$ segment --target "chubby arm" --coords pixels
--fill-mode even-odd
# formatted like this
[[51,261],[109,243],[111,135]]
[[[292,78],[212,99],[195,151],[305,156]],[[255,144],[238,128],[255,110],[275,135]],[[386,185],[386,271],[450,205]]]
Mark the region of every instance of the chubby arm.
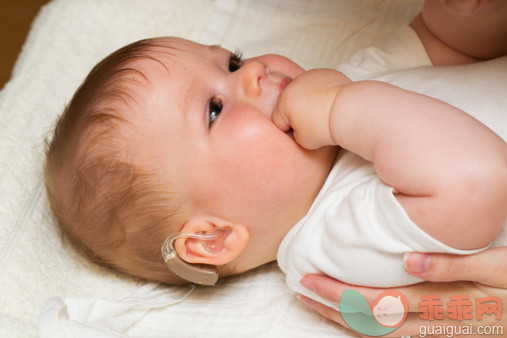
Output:
[[502,227],[507,214],[507,145],[503,140],[475,119],[458,109],[438,100],[383,83],[371,81],[352,83],[342,88],[333,105],[330,118],[331,133],[338,144],[373,162],[378,173],[385,182],[396,189],[398,199],[413,221],[429,234],[445,243],[457,248],[479,248],[488,244]]
[[434,65],[448,65],[469,63],[480,60],[487,60],[507,54],[507,1],[503,0],[426,0],[421,13],[411,22],[411,26],[417,33]]
[[339,72],[329,69],[320,69],[307,72],[298,77],[286,88],[273,115],[273,120],[283,131],[292,128],[297,142],[305,148],[316,148],[326,145],[338,145],[359,155],[373,163],[380,177],[397,191],[396,197],[414,222],[422,229],[437,239],[453,247],[464,249],[480,248],[488,244],[502,227],[507,216],[507,144],[498,136],[475,119],[460,110],[441,101],[384,83],[372,81],[351,82]]

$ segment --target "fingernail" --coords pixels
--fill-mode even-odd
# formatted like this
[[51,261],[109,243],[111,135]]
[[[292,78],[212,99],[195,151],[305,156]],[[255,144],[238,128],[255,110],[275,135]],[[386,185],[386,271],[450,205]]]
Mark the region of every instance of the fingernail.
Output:
[[408,272],[417,274],[421,274],[428,271],[430,266],[431,258],[430,254],[418,253],[406,253],[403,258],[404,267]]
[[302,295],[298,295],[297,297],[299,301],[300,301],[304,304],[310,307],[313,307],[313,303],[312,299],[311,299],[307,297]]
[[313,281],[306,277],[304,277],[300,282],[303,286],[313,292],[315,292],[316,288],[314,283],[313,282]]

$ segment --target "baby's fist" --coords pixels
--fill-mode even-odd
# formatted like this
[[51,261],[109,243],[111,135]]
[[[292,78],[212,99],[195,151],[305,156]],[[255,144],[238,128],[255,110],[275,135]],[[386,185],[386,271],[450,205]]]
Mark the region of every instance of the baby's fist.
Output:
[[461,16],[473,16],[477,14],[482,13],[489,12],[497,9],[506,4],[502,3],[506,0],[443,0],[439,0],[443,5],[448,10],[456,15]]
[[272,117],[274,124],[278,126],[282,131],[286,132],[292,129],[295,140],[303,147],[307,149],[316,149],[328,145],[336,145],[331,134],[329,123],[332,110],[333,104],[338,93],[343,85],[351,82],[348,78],[338,71],[331,69],[315,69],[306,72],[295,78],[285,89],[281,95],[273,112]]

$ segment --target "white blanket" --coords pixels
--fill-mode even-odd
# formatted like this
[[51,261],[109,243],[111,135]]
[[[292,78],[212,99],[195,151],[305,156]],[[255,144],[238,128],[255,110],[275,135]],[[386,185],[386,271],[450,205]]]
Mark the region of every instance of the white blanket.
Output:
[[283,337],[351,335],[348,332],[301,305],[284,284],[284,276],[274,263],[235,278],[219,282],[216,287],[171,287],[145,284],[92,264],[79,256],[57,230],[46,200],[42,177],[45,138],[49,136],[54,122],[92,66],[115,49],[142,38],[165,35],[175,35],[205,43],[219,43],[230,49],[241,49],[246,57],[262,53],[280,53],[292,58],[306,68],[333,67],[359,49],[374,44],[381,44],[401,26],[407,24],[420,9],[421,1],[388,1],[376,6],[377,1],[319,0],[89,0],[85,1],[55,0],[43,8],[35,21],[15,68],[13,77],[0,94],[0,336],[72,336],[203,336],[208,337],[243,336]]

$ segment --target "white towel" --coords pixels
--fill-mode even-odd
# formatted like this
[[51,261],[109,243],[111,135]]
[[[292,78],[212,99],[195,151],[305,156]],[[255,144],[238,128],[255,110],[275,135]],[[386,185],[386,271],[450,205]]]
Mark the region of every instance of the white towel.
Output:
[[85,338],[100,335],[119,335],[140,320],[150,310],[169,306],[182,301],[196,288],[192,285],[172,287],[164,286],[157,283],[147,283],[128,297],[117,302],[98,298],[71,298],[53,297],[46,301],[39,317],[39,331],[42,337],[54,338],[61,337],[81,337]]

